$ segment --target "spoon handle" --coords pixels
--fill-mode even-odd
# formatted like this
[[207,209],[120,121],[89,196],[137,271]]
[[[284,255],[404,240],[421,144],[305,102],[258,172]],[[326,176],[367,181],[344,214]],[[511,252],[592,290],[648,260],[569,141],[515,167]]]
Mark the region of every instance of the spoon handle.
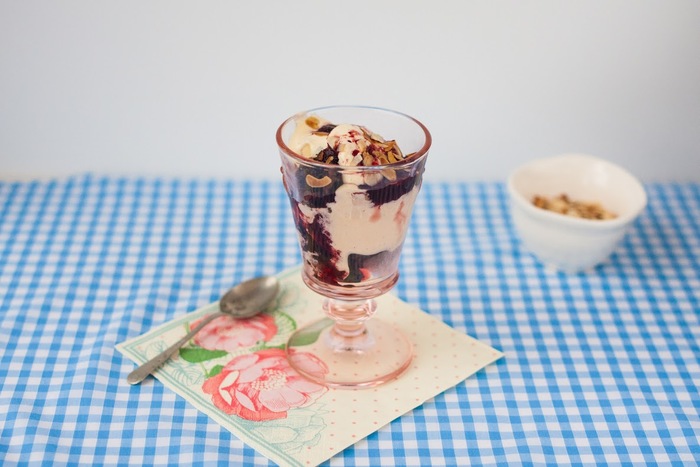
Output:
[[127,382],[133,385],[139,383],[165,363],[177,350],[185,344],[198,332],[211,321],[221,316],[226,315],[222,312],[218,311],[207,316],[194,328],[182,338],[165,350],[150,360],[144,363],[130,373],[127,377]]

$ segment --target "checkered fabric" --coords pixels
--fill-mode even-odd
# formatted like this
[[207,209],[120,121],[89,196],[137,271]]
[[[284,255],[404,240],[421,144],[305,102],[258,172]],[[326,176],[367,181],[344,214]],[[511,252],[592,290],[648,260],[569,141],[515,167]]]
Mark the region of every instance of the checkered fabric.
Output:
[[[457,329],[503,351],[507,357],[401,417],[332,459],[329,465],[580,464],[696,464],[700,460],[700,184],[648,184],[649,206],[609,262],[592,273],[569,275],[543,268],[522,248],[511,223],[504,185],[497,183],[426,183],[419,199],[404,250],[396,293]],[[279,182],[81,177],[64,180],[0,184],[0,464],[207,465],[218,463],[266,465],[270,462],[154,380],[132,387],[124,379],[134,365],[115,351],[115,344],[215,300],[230,285],[257,274],[271,274],[299,263],[300,257],[287,200]]]

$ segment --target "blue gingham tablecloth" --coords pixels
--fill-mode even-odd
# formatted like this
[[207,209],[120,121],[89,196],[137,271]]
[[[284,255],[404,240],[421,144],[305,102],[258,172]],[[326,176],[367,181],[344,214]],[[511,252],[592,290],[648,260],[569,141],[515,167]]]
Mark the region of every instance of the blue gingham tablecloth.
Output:
[[[401,278],[394,292],[457,329],[505,352],[505,358],[364,439],[331,460],[330,465],[579,464],[696,464],[700,460],[700,184],[648,184],[649,206],[610,261],[590,274],[567,275],[543,268],[522,248],[511,224],[505,188],[501,183],[426,183],[419,198],[401,262]],[[301,262],[287,200],[278,181],[257,182],[80,176],[56,181],[0,183],[0,464],[198,465],[220,463],[267,465],[268,461],[156,381],[132,387],[124,379],[134,365],[115,351],[115,344],[217,299],[229,285],[258,274],[272,274]]]

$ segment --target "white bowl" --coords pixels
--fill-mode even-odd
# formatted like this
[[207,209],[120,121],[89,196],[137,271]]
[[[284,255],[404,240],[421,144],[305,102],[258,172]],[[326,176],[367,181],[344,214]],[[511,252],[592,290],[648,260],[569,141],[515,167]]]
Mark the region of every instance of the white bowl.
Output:
[[[511,202],[511,212],[516,229],[525,245],[541,262],[566,272],[577,272],[590,269],[606,260],[618,245],[632,223],[646,206],[647,196],[641,183],[626,170],[610,162],[593,156],[578,154],[566,154],[553,157],[535,160],[515,170],[509,177],[507,184]],[[572,217],[533,206],[532,200],[535,195],[553,197],[565,193],[572,200],[598,202],[606,209],[616,214],[616,218],[608,220],[595,220]]]

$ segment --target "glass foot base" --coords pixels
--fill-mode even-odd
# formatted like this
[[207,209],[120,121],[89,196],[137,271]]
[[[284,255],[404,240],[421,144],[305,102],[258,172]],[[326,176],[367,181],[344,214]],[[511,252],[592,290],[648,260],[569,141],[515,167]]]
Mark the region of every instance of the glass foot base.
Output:
[[[330,387],[339,388],[364,388],[373,387],[395,379],[409,367],[413,357],[412,343],[395,327],[378,319],[374,318],[365,322],[363,331],[356,335],[350,336],[339,333],[334,326],[334,320],[324,319],[296,331],[289,339],[286,350],[290,364],[298,372],[307,378]],[[311,354],[323,363],[328,371],[324,374],[318,373],[318,367],[314,367],[314,372],[305,371],[306,358],[294,357],[299,354]]]

